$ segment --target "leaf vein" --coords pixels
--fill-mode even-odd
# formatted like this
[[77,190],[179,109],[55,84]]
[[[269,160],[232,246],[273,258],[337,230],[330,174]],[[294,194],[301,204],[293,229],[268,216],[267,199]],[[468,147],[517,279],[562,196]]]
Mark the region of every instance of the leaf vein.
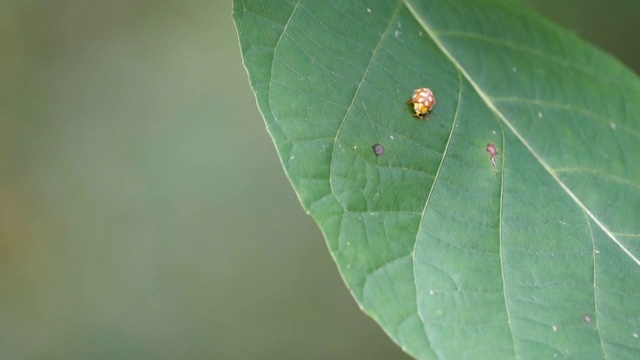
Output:
[[545,101],[534,99],[530,99],[514,97],[492,97],[491,99],[495,102],[512,103],[535,104],[543,107],[563,109],[574,113],[578,113],[586,115],[603,124],[610,127],[614,124],[616,129],[622,130],[640,140],[640,133],[637,132],[623,125],[615,124],[613,120],[608,116],[584,110],[583,108],[576,107],[564,104]]
[[600,313],[598,303],[598,286],[597,265],[597,261],[595,249],[595,240],[591,223],[585,213],[585,218],[589,231],[592,247],[593,271],[593,280],[594,302],[594,307],[595,313],[594,317],[595,321],[595,326],[598,336],[600,343],[600,348],[605,359],[608,359],[606,352],[604,352],[604,343],[599,322],[600,317]]
[[[451,129],[442,155],[442,159],[438,167],[423,209],[420,223],[416,234],[416,238],[412,254],[414,277],[415,282],[417,278],[416,270],[417,268],[416,264],[416,248],[418,244],[418,237],[422,228],[423,228],[426,211],[437,182],[450,146],[459,116],[462,92],[462,77],[459,71],[458,73],[458,78],[459,90],[456,108],[451,126]],[[427,323],[420,310],[418,305],[418,315],[424,325]],[[431,340],[425,329],[425,334],[431,342]],[[417,290],[419,288],[417,282],[415,285]],[[416,298],[418,293],[416,290]],[[418,299],[416,299],[416,303],[418,303]]]
[[[395,10],[387,27],[380,37],[380,39],[373,50],[369,62],[355,91],[351,101],[336,132],[334,144],[332,150],[330,168],[333,170],[337,143],[339,140],[340,134],[347,120],[349,113],[354,109],[354,105],[360,91],[365,82],[373,63],[377,53],[382,47],[382,43],[387,36],[392,26],[400,11],[402,2],[398,2],[398,5]],[[330,187],[332,192],[342,207],[346,210],[346,206],[342,203],[336,193],[333,181],[333,171],[330,171]]]
[[608,174],[601,173],[600,171],[594,169],[586,168],[574,167],[576,168],[561,168],[551,169],[556,173],[588,173],[604,178],[609,179],[616,182],[640,189],[640,184],[621,177],[615,176]]
[[436,45],[451,62],[464,76],[487,106],[502,121],[552,178],[580,209],[586,213],[608,237],[614,243],[640,267],[640,259],[633,254],[626,246],[619,241],[616,237],[571,190],[558,176],[553,170],[533,148],[501,111],[497,107],[490,97],[471,76],[466,70],[450,52],[434,32],[421,17],[419,17],[415,10],[411,5],[407,4],[408,9],[413,13],[415,18],[433,40]]
[[449,37],[465,37],[471,39],[483,41],[488,43],[492,43],[503,47],[524,52],[540,58],[544,61],[553,62],[562,66],[576,69],[588,75],[608,83],[611,83],[611,79],[601,76],[590,68],[577,65],[573,62],[567,61],[557,56],[540,52],[535,49],[510,42],[482,35],[464,32],[448,31],[443,32],[433,32],[434,36]]
[[503,211],[504,189],[504,177],[506,160],[506,144],[503,124],[500,123],[502,142],[502,155],[503,153],[500,175],[500,194],[499,213],[498,215],[499,219],[498,224],[499,227],[498,232],[500,267],[502,286],[502,293],[504,301],[507,320],[513,348],[514,356],[517,360],[519,353],[516,348],[516,343],[512,318],[509,304],[505,274],[504,259],[503,248],[504,250],[504,244],[502,236],[503,234],[502,228],[503,222]]

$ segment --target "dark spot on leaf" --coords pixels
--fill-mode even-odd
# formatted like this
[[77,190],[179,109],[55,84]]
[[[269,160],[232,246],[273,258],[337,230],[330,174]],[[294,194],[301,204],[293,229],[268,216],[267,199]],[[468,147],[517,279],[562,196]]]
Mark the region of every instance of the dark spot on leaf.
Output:
[[383,146],[379,144],[374,144],[372,148],[376,156],[379,156],[383,154],[385,150]]

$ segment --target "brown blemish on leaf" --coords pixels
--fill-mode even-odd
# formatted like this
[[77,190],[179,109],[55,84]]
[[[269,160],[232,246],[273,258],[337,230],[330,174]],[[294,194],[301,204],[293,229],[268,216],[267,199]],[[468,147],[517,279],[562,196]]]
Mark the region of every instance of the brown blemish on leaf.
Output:
[[385,150],[383,146],[379,144],[376,144],[372,146],[373,151],[376,156],[380,156],[383,154]]

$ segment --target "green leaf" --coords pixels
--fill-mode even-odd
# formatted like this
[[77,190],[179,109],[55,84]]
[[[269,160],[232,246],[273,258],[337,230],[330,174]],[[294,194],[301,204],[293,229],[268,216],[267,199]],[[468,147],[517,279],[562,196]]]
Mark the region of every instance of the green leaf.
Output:
[[[637,76],[610,57],[550,23],[516,1],[499,0],[351,1],[234,1],[234,14],[245,64],[259,106],[287,174],[305,210],[317,221],[346,283],[361,307],[407,352],[419,358],[522,358],[640,358],[640,82]],[[431,87],[438,101],[427,122],[415,119],[405,100],[419,87]],[[487,150],[488,142],[497,146],[496,173]],[[378,157],[371,148],[380,143],[386,151]]]

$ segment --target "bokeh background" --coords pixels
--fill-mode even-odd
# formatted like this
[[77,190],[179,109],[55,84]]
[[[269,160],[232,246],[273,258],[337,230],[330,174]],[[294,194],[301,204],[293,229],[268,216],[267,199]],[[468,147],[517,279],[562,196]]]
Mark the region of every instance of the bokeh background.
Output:
[[[285,176],[249,88],[232,19],[230,1],[206,0],[159,1],[145,0],[82,1],[60,0],[0,0],[0,359],[407,359],[370,318],[361,313],[343,284],[317,227],[303,212]],[[635,0],[606,2],[595,0],[530,0],[530,4],[564,26],[612,53],[638,72],[640,68],[640,2]]]

